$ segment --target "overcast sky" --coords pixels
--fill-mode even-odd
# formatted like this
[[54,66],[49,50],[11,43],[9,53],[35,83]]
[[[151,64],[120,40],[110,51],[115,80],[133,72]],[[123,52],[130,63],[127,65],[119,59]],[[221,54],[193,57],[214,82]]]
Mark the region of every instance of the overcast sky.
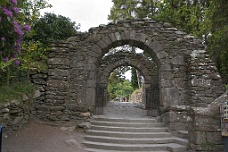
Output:
[[111,8],[113,4],[110,0],[49,0],[49,3],[53,5],[53,7],[49,9],[50,8],[42,10],[41,14],[43,14],[43,12],[50,12],[68,17],[73,21],[77,22],[75,23],[80,23],[81,25],[80,31],[85,32],[83,31],[88,31],[90,27],[96,27],[100,25],[101,24],[107,24],[108,22],[107,18]]

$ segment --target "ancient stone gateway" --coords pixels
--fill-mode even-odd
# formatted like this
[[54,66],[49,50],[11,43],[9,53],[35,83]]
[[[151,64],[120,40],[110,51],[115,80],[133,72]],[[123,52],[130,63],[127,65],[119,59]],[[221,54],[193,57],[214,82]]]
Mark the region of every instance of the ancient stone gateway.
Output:
[[[108,91],[107,90],[107,81],[110,74],[116,67],[127,65],[125,66],[132,66],[138,69],[143,74],[145,83],[144,86],[146,99],[145,99],[144,103],[147,103],[147,107],[148,115],[154,116],[158,116],[159,114],[159,98],[158,72],[157,67],[155,63],[144,56],[139,54],[133,53],[129,53],[119,52],[112,55],[105,56],[101,61],[99,66],[98,75],[97,86],[96,90],[100,92],[96,92],[96,100],[95,105],[96,109],[95,110],[96,114],[103,114],[103,109],[104,105],[107,101],[106,96]],[[152,96],[151,91],[151,87],[156,88],[157,95],[156,96]],[[155,93],[155,89],[153,92]],[[99,93],[101,92],[105,92],[103,93]]]
[[[216,68],[210,59],[208,54],[201,40],[195,38],[173,27],[167,23],[160,23],[150,20],[124,20],[114,24],[102,25],[96,28],[92,28],[86,33],[78,33],[77,36],[70,38],[66,41],[57,42],[52,45],[52,51],[49,53],[47,77],[42,75],[32,77],[37,78],[41,76],[47,81],[40,86],[43,97],[35,103],[36,114],[42,118],[54,120],[63,120],[76,119],[81,120],[80,113],[89,111],[96,114],[102,114],[102,110],[106,100],[107,88],[107,80],[110,72],[117,67],[124,65],[136,67],[143,75],[145,79],[146,93],[146,103],[149,115],[158,116],[160,115],[171,132],[178,135],[178,132],[182,130],[188,130],[190,147],[195,151],[222,151],[222,144],[220,128],[220,119],[217,99],[224,91],[222,80],[216,71]],[[137,47],[143,50],[154,62],[148,61],[146,57],[142,55],[129,52],[119,52],[111,56],[104,56],[110,49],[127,44]]]

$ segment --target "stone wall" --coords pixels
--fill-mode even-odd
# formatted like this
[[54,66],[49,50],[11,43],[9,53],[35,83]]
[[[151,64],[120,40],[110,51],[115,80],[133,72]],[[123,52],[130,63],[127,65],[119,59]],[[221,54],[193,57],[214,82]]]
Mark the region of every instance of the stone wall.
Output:
[[4,134],[7,134],[13,131],[15,131],[19,128],[25,123],[27,122],[31,115],[34,109],[33,102],[34,104],[34,100],[41,96],[39,90],[37,90],[33,93],[35,94],[24,95],[18,100],[12,100],[8,102],[2,103],[0,103],[0,121],[2,126],[4,126]]
[[225,101],[228,101],[228,92],[227,92],[221,96],[214,101],[206,107],[193,107],[189,109],[188,114],[189,139],[188,137],[191,148],[195,151],[208,151],[206,152],[215,151],[224,151],[223,141],[222,136],[220,119],[221,121],[220,112],[220,104]]
[[143,90],[142,88],[139,89],[133,92],[133,94],[131,94],[129,101],[132,102],[137,102],[142,103],[143,95],[142,89]]
[[[81,120],[86,118],[81,117],[81,113],[88,112],[94,113],[96,108],[101,109],[101,115],[104,103],[107,98],[107,79],[110,73],[115,68],[123,65],[135,67],[141,71],[146,79],[145,90],[150,91],[151,85],[157,84],[159,90],[158,97],[158,107],[163,119],[171,131],[175,133],[179,130],[189,130],[187,114],[191,108],[193,112],[190,119],[195,121],[191,124],[197,124],[203,114],[197,108],[207,107],[224,92],[223,83],[214,65],[210,59],[207,51],[201,40],[175,28],[170,23],[158,23],[152,20],[124,20],[114,24],[102,25],[96,28],[91,28],[89,32],[79,33],[74,37],[70,38],[66,41],[60,41],[52,44],[52,50],[49,54],[47,75],[40,75],[46,83],[41,84],[40,88],[43,96],[41,99],[37,100],[35,105],[37,115],[44,119],[59,121],[74,119]],[[153,59],[156,69],[154,74],[152,65],[147,66],[149,62],[143,61],[141,57],[133,57],[137,54],[125,53],[119,54],[117,53],[112,56],[105,56],[110,49],[127,44],[142,49],[146,55]],[[193,141],[198,139],[200,132],[195,128],[195,135],[191,137],[192,147],[197,146]],[[209,115],[204,115],[205,120],[210,118],[215,124],[219,124],[218,119],[211,119]],[[154,102],[152,96],[150,101],[145,99],[146,102]],[[205,134],[211,131],[205,130]],[[156,81],[153,75],[157,76]],[[217,144],[216,139],[213,144]],[[215,114],[219,117],[219,113]],[[200,109],[204,112],[207,111]],[[110,58],[110,60],[105,59]]]

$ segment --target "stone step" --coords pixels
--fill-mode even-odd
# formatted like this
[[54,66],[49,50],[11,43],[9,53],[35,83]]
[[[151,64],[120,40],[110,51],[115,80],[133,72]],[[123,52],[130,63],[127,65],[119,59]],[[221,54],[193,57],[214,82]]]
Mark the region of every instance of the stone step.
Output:
[[93,117],[94,120],[98,121],[102,121],[115,122],[119,122],[134,123],[153,123],[158,121],[154,118],[139,118],[141,119],[137,118],[139,119],[136,118],[132,119],[134,118],[129,119],[123,118],[112,118],[98,117]]
[[171,137],[171,133],[167,132],[117,132],[109,131],[93,130],[88,130],[87,133],[87,135],[100,136],[114,137],[129,138],[166,138]]
[[[106,150],[96,149],[89,148],[85,149],[86,151],[91,152],[124,152],[122,151],[121,151],[113,150],[115,151],[111,150]],[[168,151],[163,151],[165,150],[160,151],[156,151],[152,150],[154,151],[133,151],[135,152],[170,152]],[[132,151],[123,151],[125,152],[132,152]]]
[[98,136],[86,136],[85,139],[89,141],[98,142],[110,143],[123,144],[159,144],[170,143],[174,143],[174,140],[176,139],[170,138],[122,138],[114,137]]
[[166,126],[162,123],[139,123],[135,122],[137,123],[133,122],[117,122],[101,121],[96,121],[92,120],[91,123],[91,125],[101,126],[105,126],[120,127],[136,127],[140,128],[143,127],[141,128],[157,127],[164,127]]
[[187,147],[188,145],[188,140],[186,139],[175,137],[173,137],[174,142],[176,143]]
[[183,130],[179,130],[181,131],[178,131],[178,137],[187,139],[188,137],[188,131]]
[[168,129],[164,127],[160,127],[146,128],[140,127],[142,128],[130,127],[121,127],[105,126],[101,126],[91,125],[91,129],[94,130],[112,131],[127,132],[164,132],[168,131]]
[[89,152],[131,152],[129,151],[138,152],[181,152],[186,152],[187,147],[189,142],[185,139],[174,137],[172,135],[165,126],[164,123],[158,123],[155,118],[150,119],[146,118],[142,119],[132,119],[112,118],[96,117],[91,122],[91,129],[87,131],[87,135],[84,143],[87,148],[86,150]]
[[184,152],[186,151],[186,147],[178,144],[173,143],[163,144],[123,144],[105,143],[98,142],[84,141],[86,142],[82,143],[86,145],[86,147],[91,148],[105,150],[122,151],[163,151],[180,152]]

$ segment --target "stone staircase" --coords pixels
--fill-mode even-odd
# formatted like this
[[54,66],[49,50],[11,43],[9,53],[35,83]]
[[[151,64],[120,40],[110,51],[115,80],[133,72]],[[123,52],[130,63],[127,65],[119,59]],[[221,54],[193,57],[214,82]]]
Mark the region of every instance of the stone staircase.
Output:
[[128,152],[132,151],[137,152],[187,152],[187,145],[188,141],[185,139],[178,138],[171,135],[163,123],[159,123],[156,119],[152,118],[139,118],[135,119],[119,118],[113,118],[95,117],[91,122],[91,129],[87,131],[87,134],[85,138],[85,142],[83,143],[86,147],[85,151],[92,152]]

